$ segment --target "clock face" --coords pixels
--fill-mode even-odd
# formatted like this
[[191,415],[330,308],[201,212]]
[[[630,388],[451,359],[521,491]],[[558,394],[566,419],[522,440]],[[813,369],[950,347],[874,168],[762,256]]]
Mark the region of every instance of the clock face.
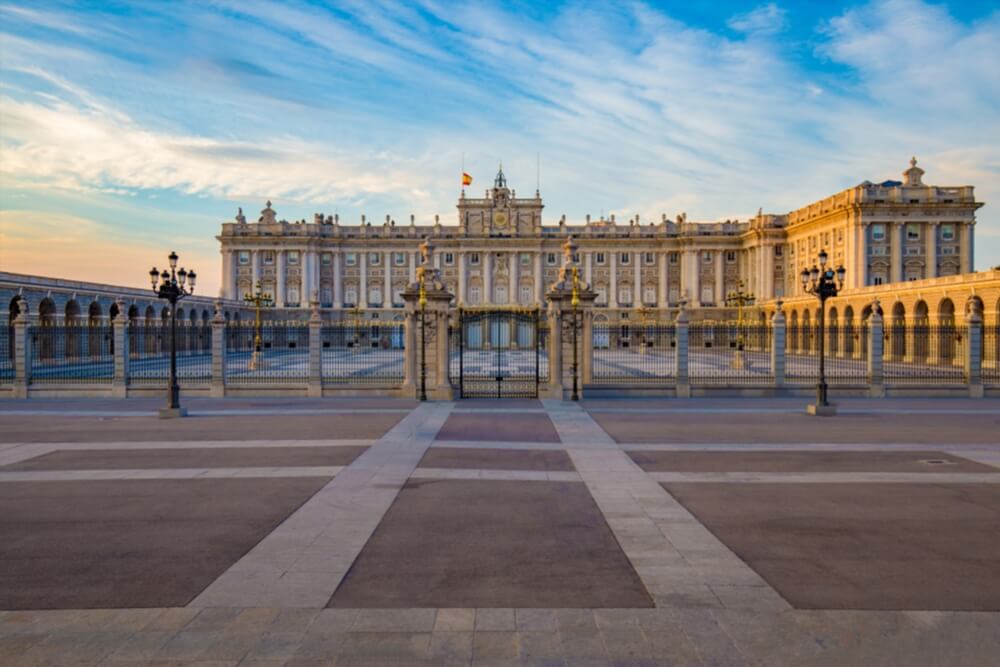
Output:
[[497,225],[502,227],[507,225],[507,218],[506,214],[501,212],[495,215],[494,219]]

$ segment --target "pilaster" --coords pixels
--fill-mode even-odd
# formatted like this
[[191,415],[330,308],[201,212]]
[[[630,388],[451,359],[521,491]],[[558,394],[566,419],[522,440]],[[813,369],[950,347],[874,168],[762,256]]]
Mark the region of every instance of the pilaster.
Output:
[[965,373],[969,391],[969,396],[975,398],[983,398],[984,392],[982,377],[983,325],[982,317],[976,310],[971,309],[966,316],[967,332],[967,340],[965,364]]
[[215,314],[211,323],[211,334],[212,340],[211,344],[212,368],[211,373],[210,396],[215,397],[225,397],[225,392],[226,322],[223,314],[221,302],[215,302]]
[[881,398],[885,396],[884,377],[884,323],[877,299],[872,306],[872,314],[869,320],[868,337],[868,351],[867,368],[871,398]]
[[323,321],[320,314],[318,302],[313,301],[311,305],[311,312],[308,326],[309,330],[308,337],[309,344],[308,355],[308,380],[307,395],[311,397],[322,397],[322,331]]

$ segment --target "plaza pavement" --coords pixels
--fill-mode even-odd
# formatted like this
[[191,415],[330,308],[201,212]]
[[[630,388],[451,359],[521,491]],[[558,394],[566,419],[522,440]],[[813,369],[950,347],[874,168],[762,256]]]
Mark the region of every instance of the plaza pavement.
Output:
[[797,399],[745,399],[417,402],[375,398],[283,399],[190,399],[188,420],[157,420],[158,399],[0,401],[0,665],[314,666],[332,665],[989,665],[1000,655],[1000,404],[991,400],[843,399],[836,419],[807,418]]

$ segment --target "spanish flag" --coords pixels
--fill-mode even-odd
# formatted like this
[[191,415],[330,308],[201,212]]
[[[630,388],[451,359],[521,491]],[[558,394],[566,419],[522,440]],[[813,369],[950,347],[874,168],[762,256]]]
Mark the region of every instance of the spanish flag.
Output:
[[462,177],[462,186],[470,186],[472,183],[472,176],[467,173],[463,172]]

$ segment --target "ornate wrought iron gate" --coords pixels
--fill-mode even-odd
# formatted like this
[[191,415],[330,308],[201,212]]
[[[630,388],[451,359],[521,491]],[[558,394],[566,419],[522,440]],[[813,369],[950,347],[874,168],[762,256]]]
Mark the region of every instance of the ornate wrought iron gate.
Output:
[[459,309],[451,334],[451,380],[459,389],[461,398],[534,398],[538,396],[538,383],[547,380],[547,363],[544,353],[546,332],[543,319],[538,309]]

